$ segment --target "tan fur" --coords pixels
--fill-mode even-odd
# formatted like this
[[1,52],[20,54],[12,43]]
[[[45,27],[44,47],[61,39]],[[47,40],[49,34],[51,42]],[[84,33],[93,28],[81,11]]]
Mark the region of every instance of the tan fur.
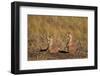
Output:
[[55,40],[51,37],[47,39],[50,41],[48,41],[49,45],[48,51],[51,53],[57,53],[60,49],[56,44]]
[[69,33],[68,36],[69,37],[69,41],[67,45],[68,49],[70,54],[75,55],[75,53],[76,53],[78,49],[78,45],[76,41],[73,40],[73,37],[71,33]]

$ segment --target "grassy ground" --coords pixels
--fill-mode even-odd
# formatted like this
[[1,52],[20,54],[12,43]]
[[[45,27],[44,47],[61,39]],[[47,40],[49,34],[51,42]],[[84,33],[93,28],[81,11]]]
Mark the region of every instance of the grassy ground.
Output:
[[[87,39],[88,35],[87,33],[88,29],[87,31],[88,24],[87,26],[88,18],[86,17],[82,17],[66,16],[42,16],[28,15],[28,60],[43,60],[60,59],[65,59],[82,58],[86,58],[87,56],[88,51],[87,49],[88,45],[87,47],[88,42]],[[67,41],[66,40],[66,34],[67,32],[71,32],[72,33],[74,38],[73,39],[77,41],[78,40],[80,41],[82,48],[79,56],[77,52],[75,55],[71,55],[70,53],[57,53],[53,54],[47,51],[41,52],[39,51],[42,49],[48,48],[47,47],[47,38],[45,37],[49,36],[53,36],[53,37],[57,42],[54,43],[56,44],[60,44],[59,46],[61,49],[64,48]]]
[[82,52],[82,51],[78,54],[77,52],[76,55],[73,55],[69,53],[59,53],[61,52],[55,53],[51,53],[47,51],[39,52],[40,51],[36,52],[33,51],[32,55],[27,59],[30,60],[53,60],[66,59],[75,59],[86,58],[87,57],[87,53],[86,52]]

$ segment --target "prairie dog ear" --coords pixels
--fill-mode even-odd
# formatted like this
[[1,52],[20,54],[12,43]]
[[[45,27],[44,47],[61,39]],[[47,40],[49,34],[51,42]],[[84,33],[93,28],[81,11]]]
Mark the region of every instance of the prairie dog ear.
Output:
[[68,31],[67,36],[72,35],[72,34],[73,33],[69,32]]

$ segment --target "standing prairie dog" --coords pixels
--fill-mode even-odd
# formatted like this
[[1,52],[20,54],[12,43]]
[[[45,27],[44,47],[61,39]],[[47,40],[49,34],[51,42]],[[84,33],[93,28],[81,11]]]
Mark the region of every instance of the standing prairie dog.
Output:
[[53,36],[49,36],[48,39],[48,44],[49,46],[48,51],[51,53],[56,53],[61,49],[55,45],[55,42]]
[[73,40],[72,32],[71,34],[70,31],[67,35],[68,40],[67,47],[70,54],[75,55],[75,54],[79,48],[79,47],[76,41]]

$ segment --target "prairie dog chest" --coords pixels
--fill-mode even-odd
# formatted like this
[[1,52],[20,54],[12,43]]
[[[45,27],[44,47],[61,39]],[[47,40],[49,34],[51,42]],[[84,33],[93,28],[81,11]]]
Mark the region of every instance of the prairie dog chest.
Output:
[[48,42],[49,42],[49,46],[52,46],[53,44],[53,39],[51,37]]

